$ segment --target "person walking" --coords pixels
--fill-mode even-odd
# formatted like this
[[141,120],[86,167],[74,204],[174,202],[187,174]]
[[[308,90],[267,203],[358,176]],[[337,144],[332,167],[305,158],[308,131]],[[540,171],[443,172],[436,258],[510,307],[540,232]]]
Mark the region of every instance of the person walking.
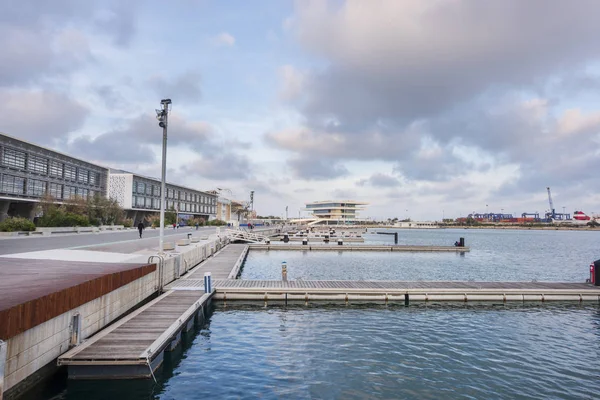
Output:
[[142,233],[145,228],[144,223],[140,221],[137,227],[139,232],[139,236],[141,240],[142,237]]

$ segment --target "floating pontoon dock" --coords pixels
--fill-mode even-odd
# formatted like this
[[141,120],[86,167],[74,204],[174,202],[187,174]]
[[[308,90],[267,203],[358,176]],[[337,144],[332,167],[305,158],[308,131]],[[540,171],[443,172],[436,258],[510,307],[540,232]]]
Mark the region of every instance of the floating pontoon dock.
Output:
[[[230,244],[180,279],[166,286],[167,292],[117,323],[61,356],[58,363],[69,367],[69,377],[77,379],[108,379],[149,378],[162,363],[165,351],[172,349],[178,344],[182,333],[190,329],[195,318],[201,318],[210,302],[218,300],[228,304],[234,301],[260,301],[267,305],[271,303],[304,302],[334,302],[342,304],[365,302],[387,303],[398,302],[408,305],[415,301],[424,302],[452,301],[457,302],[542,302],[551,301],[600,303],[600,287],[585,283],[529,282],[387,281],[303,280],[243,280],[235,279],[249,249],[294,249],[303,250],[320,248],[332,250],[368,250],[384,248],[389,251],[399,247],[407,251],[468,251],[468,248],[417,246],[357,246],[238,245]],[[204,294],[204,272],[211,272],[213,278],[213,292]]]
[[283,243],[257,244],[250,244],[249,247],[254,250],[273,250],[318,251],[355,251],[412,252],[457,252],[461,253],[470,251],[470,247],[442,246],[418,245],[350,245],[346,244],[340,245],[333,243],[328,244],[311,242],[305,245],[301,244]]

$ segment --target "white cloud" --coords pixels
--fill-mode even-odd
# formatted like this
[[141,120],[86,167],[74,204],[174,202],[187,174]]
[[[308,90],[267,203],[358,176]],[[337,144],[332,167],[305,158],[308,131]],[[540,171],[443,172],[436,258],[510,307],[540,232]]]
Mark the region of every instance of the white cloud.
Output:
[[305,74],[291,65],[285,65],[279,68],[280,87],[279,96],[280,99],[286,101],[292,101],[300,98],[303,92],[306,79]]
[[220,47],[227,47],[234,46],[236,41],[235,37],[230,34],[226,32],[223,32],[216,36],[211,39],[211,43],[215,46]]

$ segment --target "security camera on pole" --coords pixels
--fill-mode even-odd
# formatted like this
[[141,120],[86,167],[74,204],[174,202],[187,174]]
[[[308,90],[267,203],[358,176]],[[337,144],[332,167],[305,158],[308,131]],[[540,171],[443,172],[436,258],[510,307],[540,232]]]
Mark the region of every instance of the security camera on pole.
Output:
[[160,212],[160,229],[159,252],[163,254],[164,244],[164,223],[166,203],[165,204],[166,178],[166,162],[168,115],[171,108],[171,99],[163,99],[161,102],[161,109],[156,109],[158,124],[163,130],[162,157],[161,193]]

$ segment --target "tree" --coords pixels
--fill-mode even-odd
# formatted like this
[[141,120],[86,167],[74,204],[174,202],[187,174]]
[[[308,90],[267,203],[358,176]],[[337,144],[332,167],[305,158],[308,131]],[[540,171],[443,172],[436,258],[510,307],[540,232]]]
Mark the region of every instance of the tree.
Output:
[[167,225],[171,225],[177,222],[176,219],[177,219],[177,215],[176,211],[174,207],[172,207],[168,210],[166,210],[164,218],[165,222],[165,226]]

